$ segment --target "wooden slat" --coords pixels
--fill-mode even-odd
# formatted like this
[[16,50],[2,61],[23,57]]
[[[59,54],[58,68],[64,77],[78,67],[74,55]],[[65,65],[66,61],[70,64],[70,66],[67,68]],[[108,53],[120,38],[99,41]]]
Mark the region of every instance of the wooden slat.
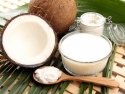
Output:
[[124,60],[123,55],[116,53],[114,61],[119,64],[125,66],[125,58]]
[[117,63],[114,63],[113,70],[113,72],[122,76],[125,77],[125,67],[123,66],[121,67],[117,66]]
[[18,8],[16,7],[26,4],[24,3],[29,3],[31,1],[29,0],[0,0],[0,12],[5,12],[11,9],[13,9]]
[[74,86],[72,83],[66,88],[66,92],[67,91],[72,94],[79,94],[79,86],[78,88],[75,84]]
[[115,79],[116,80],[120,83],[120,89],[121,89],[125,90],[125,78],[119,75],[117,75]]
[[5,0],[0,0],[0,3],[1,7],[5,8],[9,9],[8,10],[17,8],[19,6],[14,4],[13,4],[9,2],[3,1]]
[[119,46],[118,45],[117,50],[116,52],[120,54],[125,56],[125,47],[123,46]]

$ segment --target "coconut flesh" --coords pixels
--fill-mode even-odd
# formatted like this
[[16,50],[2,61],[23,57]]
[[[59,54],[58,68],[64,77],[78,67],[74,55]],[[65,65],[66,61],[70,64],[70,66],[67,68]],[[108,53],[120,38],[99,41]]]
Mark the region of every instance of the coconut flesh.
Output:
[[35,67],[44,64],[50,57],[54,51],[56,43],[56,37],[54,32],[50,25],[42,18],[35,15],[27,14],[21,14],[23,15],[19,15],[13,18],[10,22],[6,24],[5,28],[3,29],[2,40],[2,46],[3,52],[7,57],[8,59],[12,61],[12,62],[25,67]]

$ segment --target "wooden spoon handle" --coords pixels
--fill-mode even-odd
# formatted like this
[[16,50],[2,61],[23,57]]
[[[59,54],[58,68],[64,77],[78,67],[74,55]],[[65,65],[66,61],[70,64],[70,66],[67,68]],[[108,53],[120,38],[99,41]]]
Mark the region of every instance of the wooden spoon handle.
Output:
[[78,76],[75,77],[71,76],[67,79],[71,80],[80,81],[92,83],[98,85],[107,86],[108,87],[115,88],[119,87],[119,83],[118,82],[114,80],[109,78],[97,77],[88,76],[84,76],[78,77],[80,76],[76,77]]

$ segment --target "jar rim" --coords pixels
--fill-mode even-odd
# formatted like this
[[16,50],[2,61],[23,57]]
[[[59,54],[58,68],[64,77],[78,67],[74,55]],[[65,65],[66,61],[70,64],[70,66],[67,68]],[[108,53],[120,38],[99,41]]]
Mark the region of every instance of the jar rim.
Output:
[[[96,26],[100,26],[102,25],[106,22],[106,18],[100,14],[95,12],[87,12],[85,13],[80,16],[80,21],[83,25],[88,26],[94,26],[92,27]],[[102,20],[102,22],[97,24],[88,24],[83,21],[83,20],[86,15],[90,15],[88,14],[95,14],[101,18]]]
[[[82,30],[77,30],[73,32],[67,34],[63,37],[62,38],[59,43],[59,51],[61,54],[62,55],[68,59],[76,62],[83,63],[95,63],[103,60],[109,57],[112,53],[113,47],[112,49],[112,44],[108,38],[105,36],[103,35],[99,36],[101,35],[96,35],[101,37],[105,39],[106,39],[109,44],[111,48],[110,52],[104,57],[98,60],[87,62],[76,60],[67,56],[66,54],[65,56],[61,49],[61,45],[63,41],[64,40],[69,36],[75,34],[80,33],[82,32],[78,32]],[[87,32],[87,34],[88,34],[88,33]],[[91,34],[91,33],[90,32],[90,34]],[[95,34],[94,33],[94,35],[95,35]]]

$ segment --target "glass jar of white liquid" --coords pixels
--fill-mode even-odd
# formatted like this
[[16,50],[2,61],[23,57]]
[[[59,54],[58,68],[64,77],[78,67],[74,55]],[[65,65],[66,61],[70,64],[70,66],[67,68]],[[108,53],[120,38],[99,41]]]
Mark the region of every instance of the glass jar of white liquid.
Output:
[[[123,27],[121,25],[117,24],[111,22],[111,17],[105,18],[101,15],[97,13],[93,12],[82,14],[80,19],[76,20],[76,23],[70,27],[69,31],[76,30],[80,28],[81,30],[78,32],[73,32],[66,35],[60,40],[59,45],[59,50],[61,54],[63,64],[65,68],[70,74],[75,75],[95,75],[99,73],[99,72],[103,70],[107,63],[107,61],[112,52],[112,45],[108,38],[103,35],[103,30],[105,25],[106,27],[106,31],[109,35],[112,41],[118,45],[120,45],[125,44],[125,31]],[[84,16],[87,15],[88,15],[89,14],[91,19],[87,19],[88,23],[85,23],[85,22],[84,18],[88,18]],[[80,26],[79,24],[80,21]],[[95,20],[92,20],[93,19]]]
[[81,30],[81,32],[86,33],[90,33],[94,34],[103,35],[104,27],[104,26],[106,27],[106,31],[104,32],[107,32],[109,35],[112,41],[116,43],[118,45],[120,45],[125,44],[125,31],[123,27],[119,24],[112,23],[111,18],[111,16],[110,16],[107,18],[106,18],[100,14],[95,12],[88,12],[83,14],[82,14],[78,20],[77,21],[77,25],[78,23],[77,28],[78,26]]
[[86,33],[90,33],[102,35],[103,33],[104,27],[104,23],[105,25],[106,20],[101,14],[93,12],[89,12],[82,14],[80,17],[80,28],[82,31],[82,32]]
[[75,75],[95,75],[103,70],[107,63],[107,61],[110,55],[111,55],[112,49],[112,45],[108,38],[102,35],[100,36],[92,34],[87,33],[73,32],[66,35],[60,40],[59,45],[59,50],[61,54],[63,64],[65,68],[70,74]]

